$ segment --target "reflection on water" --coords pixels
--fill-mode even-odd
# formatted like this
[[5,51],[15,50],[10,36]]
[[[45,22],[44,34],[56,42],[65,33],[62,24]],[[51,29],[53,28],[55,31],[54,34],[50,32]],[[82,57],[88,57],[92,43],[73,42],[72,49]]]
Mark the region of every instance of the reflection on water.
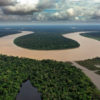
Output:
[[40,95],[42,94],[38,93],[38,90],[32,86],[29,80],[27,81],[26,82],[22,84],[22,88],[20,89],[20,93],[17,95],[16,100],[41,100],[41,99]]

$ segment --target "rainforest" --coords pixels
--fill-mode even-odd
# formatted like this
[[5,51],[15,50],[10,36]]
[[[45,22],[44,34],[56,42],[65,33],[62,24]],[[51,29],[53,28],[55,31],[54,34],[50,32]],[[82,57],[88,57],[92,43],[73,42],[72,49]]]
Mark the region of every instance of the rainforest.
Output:
[[81,35],[86,37],[95,39],[100,41],[100,32],[98,31],[94,32],[96,31],[92,32],[90,32],[83,34],[81,34]]
[[70,64],[72,63],[64,62],[60,62],[49,60],[43,60],[41,61],[24,58],[13,57],[11,56],[0,55],[0,100],[14,100],[16,97],[20,89],[22,83],[26,81],[26,80],[30,80],[33,86],[37,88],[40,93],[42,93],[42,100],[82,100],[100,100],[100,93],[92,83],[88,77],[86,77],[84,73],[79,69],[78,69]]
[[58,32],[59,33],[53,32],[40,32],[42,31],[38,32],[32,34],[19,37],[14,40],[14,43],[19,46],[25,48],[31,49],[42,50],[55,50],[64,49],[75,48],[80,46],[79,43],[73,40],[66,38],[62,36],[64,33]]

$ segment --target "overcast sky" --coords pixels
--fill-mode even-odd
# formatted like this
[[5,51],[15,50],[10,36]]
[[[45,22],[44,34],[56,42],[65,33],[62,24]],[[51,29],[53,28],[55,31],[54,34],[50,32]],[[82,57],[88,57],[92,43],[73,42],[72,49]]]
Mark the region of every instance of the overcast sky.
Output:
[[60,22],[58,21],[65,22],[69,21],[74,22],[92,22],[99,22],[100,20],[100,0],[0,0],[0,22],[32,22],[36,21],[41,22]]

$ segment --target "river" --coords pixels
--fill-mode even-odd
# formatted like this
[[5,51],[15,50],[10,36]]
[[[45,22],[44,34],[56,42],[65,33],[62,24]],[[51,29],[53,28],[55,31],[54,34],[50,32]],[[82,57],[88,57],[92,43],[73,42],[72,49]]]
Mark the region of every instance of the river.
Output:
[[[10,56],[14,56],[25,57],[35,59],[41,60],[46,59],[50,59],[60,61],[74,61],[88,59],[93,58],[98,56],[99,58],[100,56],[100,41],[99,41],[89,38],[81,36],[81,35],[79,34],[83,32],[76,32],[68,34],[64,34],[63,36],[67,38],[69,38],[75,40],[80,43],[80,47],[72,49],[60,50],[54,50],[48,51],[44,50],[40,51],[42,50],[31,50],[23,48],[16,46],[13,42],[15,38],[25,35],[33,33],[33,32],[28,31],[24,31],[21,33],[10,35],[3,37],[0,38],[0,53],[3,54]],[[84,35],[84,32],[83,33]]]

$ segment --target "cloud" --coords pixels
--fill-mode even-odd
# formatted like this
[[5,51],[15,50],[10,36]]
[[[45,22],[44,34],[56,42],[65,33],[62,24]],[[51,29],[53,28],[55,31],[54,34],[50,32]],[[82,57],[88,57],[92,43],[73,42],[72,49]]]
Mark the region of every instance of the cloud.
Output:
[[14,0],[0,0],[0,6],[4,6],[13,5],[17,2]]
[[[19,1],[17,0],[17,2],[14,0],[2,0],[1,2],[0,0],[0,4],[2,4],[2,8],[0,8],[0,21],[9,21],[7,20],[11,21],[15,21],[13,20],[18,21],[26,21],[24,20],[28,21],[32,21],[33,17],[32,19],[33,13],[38,12],[36,13],[43,11],[45,9],[53,7],[52,4],[53,6],[53,1],[55,0],[34,0],[36,1],[32,0],[19,0]],[[23,18],[22,16],[23,14]]]
[[3,13],[1,16],[0,14],[0,22],[4,22],[2,23],[7,22],[32,22],[32,15],[27,15],[23,17],[19,15],[6,15],[6,17]]
[[83,21],[96,20],[100,18],[100,0],[68,0],[0,0],[0,17],[1,15],[0,19],[3,20],[3,19],[7,21],[8,20],[12,21],[10,20],[17,21],[15,20],[28,21]]
[[2,9],[4,13],[4,14],[13,15],[32,15],[34,11],[35,12],[38,12],[38,10],[35,6],[25,5],[24,6],[20,5],[15,5],[17,6],[12,6],[6,7]]
[[74,16],[74,9],[73,8],[69,8],[67,11],[67,12],[70,16]]
[[41,10],[54,7],[55,6],[54,2],[55,4],[55,0],[40,0],[37,6],[37,8]]
[[99,9],[95,11],[91,18],[91,19],[95,20],[99,19],[100,21],[100,10]]
[[99,3],[100,3],[100,0],[93,0],[94,2]]
[[7,6],[3,8],[2,9],[4,13],[4,14],[15,15],[30,15],[34,13],[32,12],[37,12],[38,11],[37,8],[38,1],[36,2],[31,1],[33,0],[28,0],[24,1],[22,0],[18,2],[14,5],[8,6]]
[[37,14],[34,16],[32,16],[37,18],[34,18],[40,21],[43,20],[41,21],[45,20],[44,21],[50,20],[48,21],[58,21],[63,20],[61,21],[66,21],[70,20],[71,21],[78,21],[76,20],[81,21],[88,21],[92,19],[90,18],[96,17],[94,18],[99,18],[99,15],[95,13],[96,11],[96,10],[100,9],[100,8],[97,7],[100,7],[100,0],[86,0],[88,1],[80,0],[60,0],[59,2],[55,3],[55,9],[57,9],[57,11],[52,13],[44,12],[45,13],[41,12],[43,13],[39,12],[41,13]]
[[10,14],[15,15],[31,15],[35,12],[38,12],[48,8],[51,8],[53,4],[53,1],[51,0],[39,0],[41,1],[37,0],[33,1],[35,0],[24,0],[26,1],[20,0],[22,1],[18,0],[20,1],[18,2],[14,5],[9,6],[5,7],[2,9],[5,14],[9,14],[10,16]]

